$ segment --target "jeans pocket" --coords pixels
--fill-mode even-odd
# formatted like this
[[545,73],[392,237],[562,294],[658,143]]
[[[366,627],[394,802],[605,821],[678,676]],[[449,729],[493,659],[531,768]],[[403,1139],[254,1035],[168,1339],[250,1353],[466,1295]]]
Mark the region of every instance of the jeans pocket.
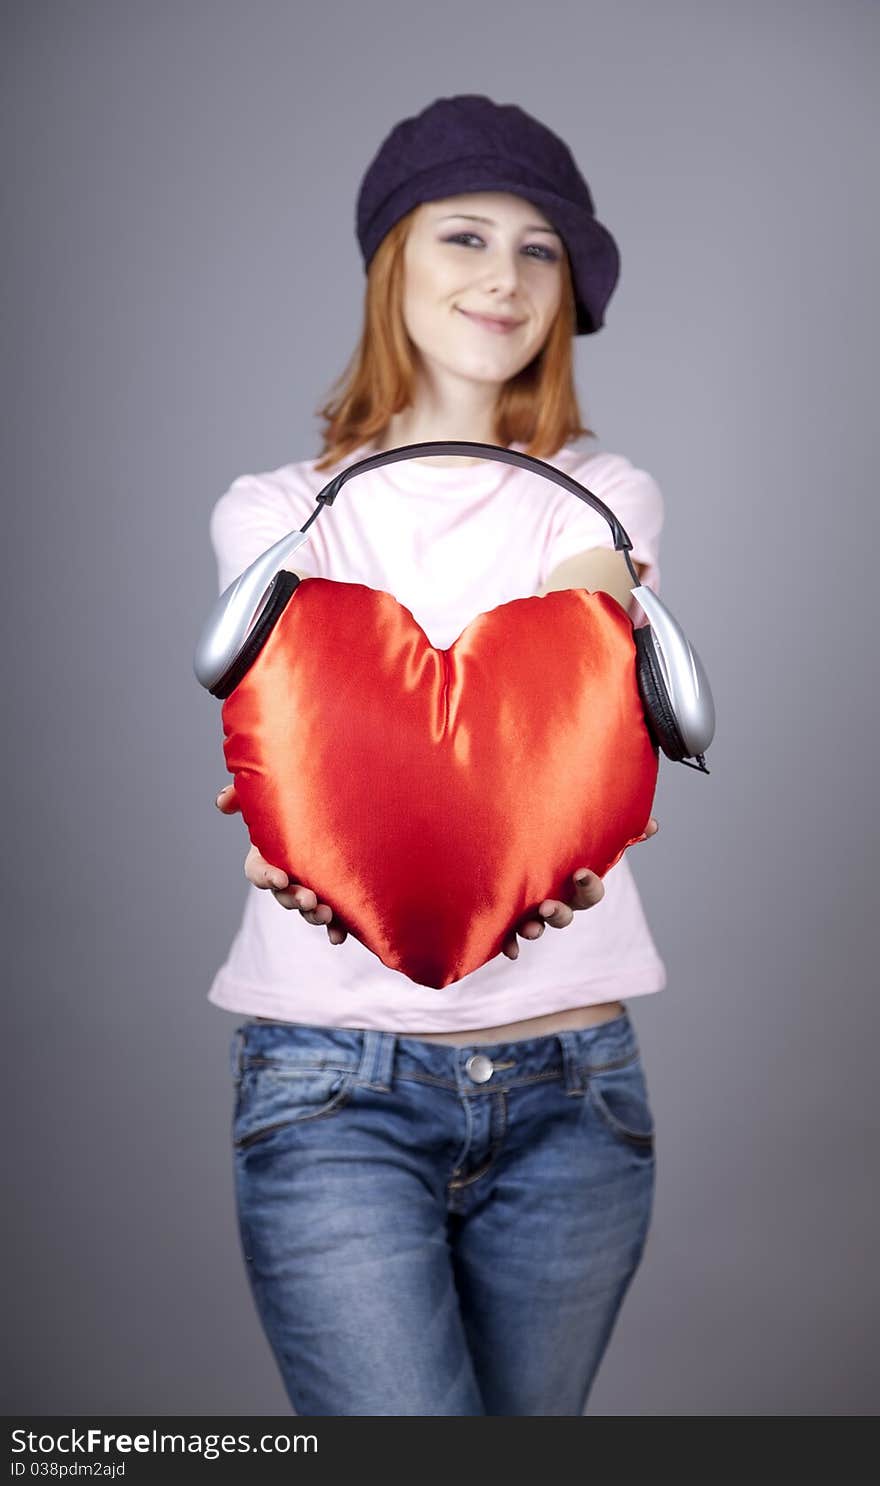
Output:
[[303,1064],[244,1056],[237,1088],[233,1120],[233,1144],[236,1149],[243,1149],[267,1138],[276,1131],[293,1125],[330,1117],[342,1109],[351,1096],[355,1073],[340,1066],[321,1063]]
[[612,1133],[625,1143],[647,1151],[652,1151],[655,1143],[655,1124],[645,1075],[640,1052],[636,1051],[622,1063],[589,1070],[588,1093],[593,1106]]

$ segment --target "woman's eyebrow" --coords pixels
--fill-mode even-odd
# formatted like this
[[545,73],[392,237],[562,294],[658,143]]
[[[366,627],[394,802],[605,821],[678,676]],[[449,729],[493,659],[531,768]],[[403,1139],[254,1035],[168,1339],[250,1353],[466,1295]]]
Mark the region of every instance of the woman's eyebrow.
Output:
[[[463,213],[453,213],[438,219],[439,221],[448,220],[452,218],[471,220],[493,226],[497,225],[492,219]],[[534,231],[548,233],[556,236],[560,236],[554,229],[536,224],[534,224],[522,229],[526,231]]]

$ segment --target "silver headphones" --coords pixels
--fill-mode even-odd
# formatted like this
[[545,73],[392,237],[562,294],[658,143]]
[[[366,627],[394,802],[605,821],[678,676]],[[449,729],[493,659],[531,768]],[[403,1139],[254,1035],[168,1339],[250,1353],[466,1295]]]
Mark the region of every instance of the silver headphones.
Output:
[[709,774],[704,755],[715,734],[715,710],[709,682],[700,658],[670,611],[651,589],[641,584],[629,555],[632,544],[616,516],[597,496],[548,462],[512,449],[471,441],[434,441],[406,445],[370,455],[341,470],[316,496],[317,507],[301,529],[290,532],[259,556],[218,598],[203,629],[195,654],[194,672],[201,685],[222,700],[234,690],[252,664],[301,580],[283,565],[308,539],[308,529],[326,506],[331,506],[345,483],[358,474],[403,460],[438,455],[478,456],[531,470],[581,498],[609,522],[616,550],[622,551],[635,587],[631,590],[649,623],[634,629],[639,687],[651,740],[668,758]]

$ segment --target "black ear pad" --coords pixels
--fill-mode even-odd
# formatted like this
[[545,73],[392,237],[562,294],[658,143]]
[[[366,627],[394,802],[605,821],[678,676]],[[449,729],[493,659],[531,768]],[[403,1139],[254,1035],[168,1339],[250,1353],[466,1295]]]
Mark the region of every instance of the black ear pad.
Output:
[[209,688],[211,694],[220,699],[227,698],[244,677],[263,647],[300,581],[296,574],[287,570],[280,570],[273,578],[264,607],[234,662],[213,687]]
[[659,663],[657,659],[649,625],[643,625],[633,630],[636,648],[638,684],[644,707],[646,724],[655,746],[661,748],[666,756],[676,762],[687,756],[687,749],[676,722]]

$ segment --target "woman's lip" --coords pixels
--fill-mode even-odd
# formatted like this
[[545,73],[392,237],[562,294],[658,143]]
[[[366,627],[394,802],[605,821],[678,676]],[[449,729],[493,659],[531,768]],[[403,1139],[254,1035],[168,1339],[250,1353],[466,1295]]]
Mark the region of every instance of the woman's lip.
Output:
[[487,317],[460,310],[466,317],[483,326],[496,334],[506,334],[517,328],[523,322],[517,321],[507,323]]

